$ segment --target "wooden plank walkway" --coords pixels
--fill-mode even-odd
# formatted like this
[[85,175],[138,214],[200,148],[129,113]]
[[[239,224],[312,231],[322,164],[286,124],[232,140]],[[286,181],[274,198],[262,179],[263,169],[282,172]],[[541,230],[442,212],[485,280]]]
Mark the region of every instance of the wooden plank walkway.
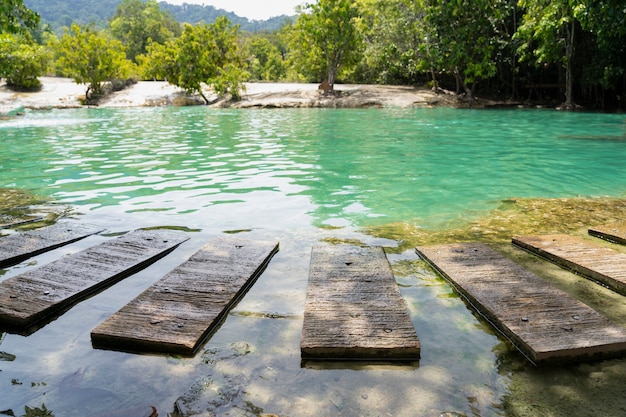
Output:
[[420,358],[420,342],[382,247],[337,246],[314,246],[312,250],[301,341],[301,357],[305,360],[346,360],[387,361],[391,360],[414,361]]
[[35,216],[28,218],[17,218],[12,216],[6,215],[0,215],[0,229],[7,229],[27,224],[32,223],[43,220],[43,217],[39,216]]
[[93,225],[71,222],[60,222],[48,227],[34,230],[17,233],[0,238],[0,268],[4,268],[21,262],[29,258],[71,243],[75,242],[88,236],[102,232],[104,228]]
[[557,234],[555,235],[531,236],[522,236],[513,238],[512,242],[517,246],[587,278],[601,283],[618,293],[626,296],[626,254],[604,246],[586,240],[582,238],[568,235]]
[[0,326],[7,326],[11,328],[23,328],[53,317],[80,301],[143,268],[170,252],[189,238],[179,233],[154,230],[137,230],[74,254],[65,256],[54,262],[7,279],[0,283]]
[[593,236],[615,243],[623,245],[626,245],[626,224],[621,225],[606,225],[591,227],[588,229],[588,233]]
[[152,353],[158,352],[185,355],[192,355],[213,331],[218,327],[229,311],[253,284],[265,268],[278,249],[278,242],[252,241],[234,237],[215,238],[192,256],[98,326],[91,332],[92,344],[97,348]]
[[613,323],[607,318],[565,292],[550,285],[545,281],[487,246],[479,243],[464,243],[415,248],[417,253],[454,286],[470,305],[506,337],[528,358],[534,363],[560,362],[614,356],[626,352],[626,329]]

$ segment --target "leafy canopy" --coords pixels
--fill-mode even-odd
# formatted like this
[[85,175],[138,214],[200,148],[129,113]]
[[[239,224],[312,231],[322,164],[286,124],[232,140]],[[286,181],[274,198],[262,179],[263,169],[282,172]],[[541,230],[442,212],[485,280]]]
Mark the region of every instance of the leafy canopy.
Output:
[[0,33],[14,33],[23,32],[26,28],[30,29],[34,29],[38,26],[40,18],[38,14],[28,8],[24,5],[22,0],[0,0]]
[[17,88],[31,90],[40,88],[41,84],[38,77],[44,74],[47,68],[50,57],[48,52],[43,46],[36,44],[28,34],[0,34],[0,78],[6,78],[7,84]]
[[113,36],[127,46],[127,56],[130,60],[135,61],[137,55],[145,54],[147,45],[151,42],[163,43],[181,34],[181,26],[170,13],[166,13],[155,0],[123,0],[118,6],[110,22],[110,29]]
[[315,74],[321,74],[326,70],[328,83],[332,86],[338,73],[342,68],[348,69],[355,65],[361,58],[363,46],[362,33],[360,29],[360,13],[357,3],[351,0],[319,0],[314,4],[306,4],[291,31],[290,45],[292,49],[292,61],[301,73],[315,78]]
[[170,83],[183,89],[188,93],[196,93],[201,95],[207,104],[209,103],[202,90],[202,83],[210,85],[219,96],[230,94],[234,99],[238,99],[243,88],[243,83],[248,75],[243,68],[243,61],[240,55],[237,41],[238,35],[238,26],[234,26],[226,17],[220,17],[211,25],[203,24],[195,25],[185,24],[182,35],[163,44],[153,43],[147,47],[148,55],[139,59],[142,64],[144,76],[165,79]]
[[130,71],[130,62],[126,60],[126,50],[123,44],[102,32],[97,32],[93,26],[81,26],[73,24],[54,46],[59,57],[58,64],[63,72],[80,84],[87,84],[86,96],[87,100],[103,94],[103,86],[105,82],[118,78],[126,78]]

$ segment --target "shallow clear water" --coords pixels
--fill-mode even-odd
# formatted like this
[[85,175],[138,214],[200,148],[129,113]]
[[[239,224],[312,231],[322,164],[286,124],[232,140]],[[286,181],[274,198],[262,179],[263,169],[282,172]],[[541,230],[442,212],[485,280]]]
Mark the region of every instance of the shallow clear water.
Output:
[[[434,230],[457,226],[488,214],[504,199],[524,197],[624,196],[626,192],[626,121],[619,115],[517,110],[483,111],[446,109],[324,110],[221,110],[200,108],[94,109],[30,112],[23,118],[0,122],[0,186],[30,190],[75,207],[81,221],[102,223],[112,233],[148,226],[187,227],[191,239],[166,258],[75,307],[31,336],[3,334],[0,350],[0,411],[11,408],[19,415],[25,407],[45,404],[57,417],[101,415],[115,409],[155,406],[163,416],[173,411],[175,400],[183,395],[194,406],[223,415],[256,415],[262,412],[293,416],[438,415],[445,411],[485,416],[504,415],[503,400],[510,391],[510,370],[502,364],[519,361],[519,356],[470,312],[448,285],[420,262],[412,251],[388,255],[422,343],[422,358],[416,366],[309,365],[300,363],[299,342],[311,246],[322,239],[352,239],[395,248],[397,240],[368,236],[367,227],[399,222]],[[187,359],[96,350],[91,347],[89,331],[216,235],[233,231],[249,238],[280,240],[281,249],[258,281],[196,357]],[[4,271],[2,280],[107,238],[99,235]]]

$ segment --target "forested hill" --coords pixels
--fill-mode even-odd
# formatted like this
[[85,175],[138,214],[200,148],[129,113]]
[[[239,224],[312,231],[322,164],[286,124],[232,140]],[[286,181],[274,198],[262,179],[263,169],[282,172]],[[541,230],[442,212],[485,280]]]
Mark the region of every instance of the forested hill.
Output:
[[[49,23],[55,31],[64,26],[69,26],[72,22],[80,24],[94,23],[100,27],[105,27],[108,23],[109,18],[114,14],[117,7],[121,0],[23,0],[26,6],[40,14],[43,23]],[[190,5],[192,4],[174,5],[161,1],[160,5],[162,9],[170,12],[180,22],[196,23],[202,21],[212,24],[218,16],[224,15],[234,24],[239,24],[242,30],[253,32],[262,31],[273,31],[280,28],[288,17],[284,16],[275,17],[265,21],[257,21],[248,19],[212,6]]]

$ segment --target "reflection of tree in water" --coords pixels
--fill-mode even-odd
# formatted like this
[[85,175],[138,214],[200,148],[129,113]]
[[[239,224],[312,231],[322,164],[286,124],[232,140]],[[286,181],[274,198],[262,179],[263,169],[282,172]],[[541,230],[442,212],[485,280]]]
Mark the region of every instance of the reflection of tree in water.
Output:
[[173,415],[175,417],[191,416],[208,410],[216,415],[224,415],[235,408],[242,411],[247,415],[258,415],[264,411],[246,399],[246,387],[250,381],[242,374],[231,371],[237,367],[231,367],[226,364],[250,353],[252,348],[247,342],[232,343],[228,348],[213,348],[205,350],[202,355],[203,362],[208,366],[206,375],[195,383],[180,397],[176,400]]
[[[0,361],[13,361],[16,359],[16,355],[11,354],[0,350]],[[0,345],[1,345],[5,337],[5,333],[0,333]]]

